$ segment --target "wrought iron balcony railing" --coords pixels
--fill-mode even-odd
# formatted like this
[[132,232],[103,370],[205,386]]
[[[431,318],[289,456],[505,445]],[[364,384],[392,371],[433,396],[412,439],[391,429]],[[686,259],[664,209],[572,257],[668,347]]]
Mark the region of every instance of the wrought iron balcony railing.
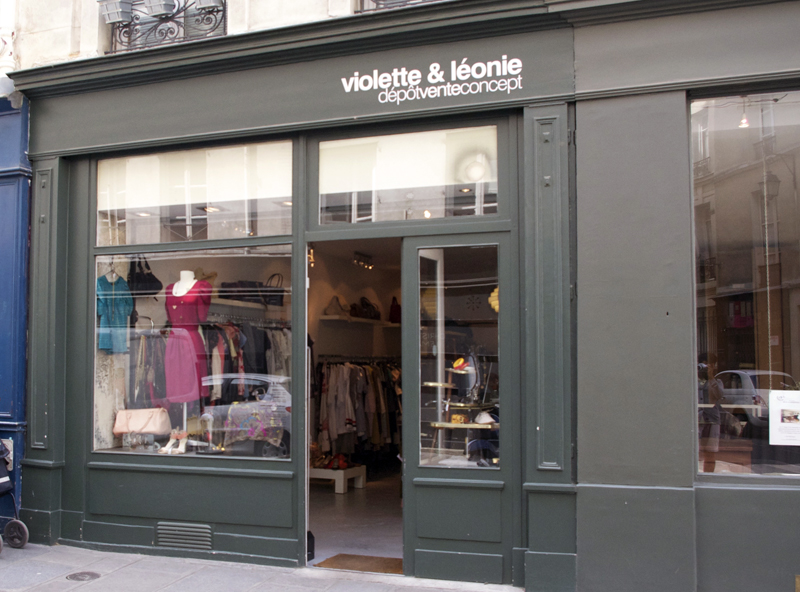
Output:
[[693,169],[693,175],[695,179],[707,176],[711,174],[711,158],[705,158],[694,162]]
[[198,8],[196,0],[175,0],[175,8],[171,13],[163,16],[150,16],[145,6],[145,0],[134,0],[132,4],[132,21],[113,25],[111,53],[116,53],[152,47],[179,43],[227,35],[227,3],[223,1],[221,9]]
[[356,9],[356,13],[361,13],[372,12],[415,5],[437,2],[451,1],[449,0],[358,0],[358,8]]

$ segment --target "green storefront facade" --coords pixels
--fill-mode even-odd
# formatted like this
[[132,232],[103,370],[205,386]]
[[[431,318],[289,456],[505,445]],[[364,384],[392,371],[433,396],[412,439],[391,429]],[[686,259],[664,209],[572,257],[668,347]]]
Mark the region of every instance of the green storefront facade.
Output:
[[[27,445],[23,468],[23,513],[34,542],[294,566],[306,563],[306,343],[295,338],[291,354],[291,458],[281,459],[98,452],[94,431],[96,258],[212,250],[291,248],[292,327],[306,327],[307,247],[314,242],[392,237],[402,239],[403,441],[420,442],[420,251],[492,244],[497,250],[502,428],[499,466],[479,470],[422,466],[418,445],[404,448],[404,571],[407,576],[512,584],[530,590],[789,590],[800,567],[795,553],[800,483],[790,475],[698,474],[695,230],[692,203],[692,100],[795,90],[800,82],[800,48],[792,25],[800,16],[799,2],[707,2],[651,1],[610,3],[477,0],[441,3],[14,72],[15,86],[31,99],[30,159],[33,164]],[[291,143],[291,233],[131,245],[97,243],[98,169],[102,160],[265,142]],[[356,138],[483,126],[497,129],[497,208],[493,215],[329,226],[320,223],[320,143]],[[159,543],[180,527],[207,532],[207,543],[179,548]]]

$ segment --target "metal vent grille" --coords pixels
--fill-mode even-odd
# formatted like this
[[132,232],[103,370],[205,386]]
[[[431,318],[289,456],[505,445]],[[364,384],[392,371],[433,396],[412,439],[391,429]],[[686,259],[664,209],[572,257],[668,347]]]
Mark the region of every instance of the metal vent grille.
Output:
[[210,526],[201,524],[178,523],[158,522],[156,530],[156,536],[157,546],[185,549],[206,550],[212,550],[212,531]]

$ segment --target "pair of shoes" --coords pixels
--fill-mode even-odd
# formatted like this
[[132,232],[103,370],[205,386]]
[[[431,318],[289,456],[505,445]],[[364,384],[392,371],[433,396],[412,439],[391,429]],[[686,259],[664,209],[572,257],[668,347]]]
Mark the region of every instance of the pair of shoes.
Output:
[[168,454],[185,454],[186,450],[186,446],[188,441],[188,432],[184,431],[177,434],[177,436],[179,443],[178,447],[170,450]]
[[171,432],[169,442],[163,447],[158,450],[158,453],[165,454],[184,454],[186,449],[186,444],[188,440],[188,433],[184,431],[180,431],[176,429]]

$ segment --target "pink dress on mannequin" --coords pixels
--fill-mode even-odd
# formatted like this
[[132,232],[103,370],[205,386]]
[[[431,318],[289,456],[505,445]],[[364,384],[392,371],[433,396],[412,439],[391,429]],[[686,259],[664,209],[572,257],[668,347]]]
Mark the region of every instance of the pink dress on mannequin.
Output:
[[168,401],[175,403],[180,403],[197,400],[208,395],[208,386],[202,384],[202,380],[207,374],[207,365],[205,345],[202,337],[198,329],[200,324],[206,321],[211,298],[212,286],[207,282],[200,280],[195,283],[184,296],[173,295],[174,284],[170,284],[166,289],[166,310],[168,319],[172,325],[172,330],[167,341],[165,356],[166,394]]

